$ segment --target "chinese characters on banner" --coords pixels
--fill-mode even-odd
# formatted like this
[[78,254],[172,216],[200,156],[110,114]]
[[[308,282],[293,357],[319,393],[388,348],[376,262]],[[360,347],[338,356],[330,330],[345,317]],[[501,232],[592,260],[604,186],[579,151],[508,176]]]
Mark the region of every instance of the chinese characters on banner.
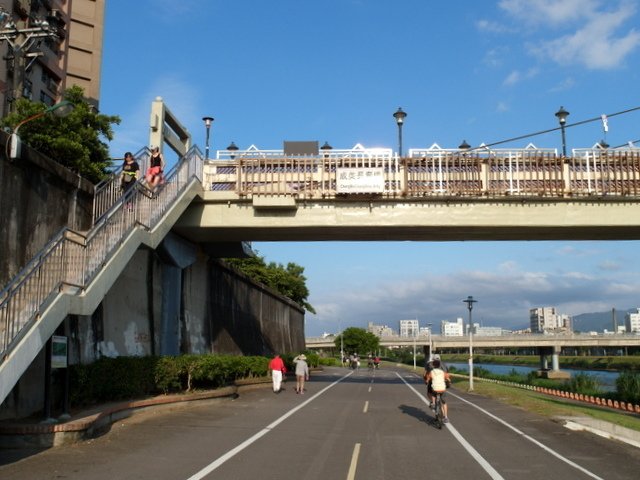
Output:
[[337,176],[336,193],[383,193],[385,184],[384,177],[384,169],[373,167],[359,167],[357,168],[337,168],[336,171]]

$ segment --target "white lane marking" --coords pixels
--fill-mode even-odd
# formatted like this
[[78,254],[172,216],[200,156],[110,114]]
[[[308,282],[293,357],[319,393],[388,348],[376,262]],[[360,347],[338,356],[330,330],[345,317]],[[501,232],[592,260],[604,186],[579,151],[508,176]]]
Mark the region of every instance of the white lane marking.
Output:
[[372,389],[371,385],[368,389],[369,394],[370,393]]
[[363,413],[367,413],[368,409],[369,403],[370,402],[366,401],[363,409]]
[[[470,445],[454,427],[450,423],[444,424],[456,439],[489,475],[493,480],[504,480],[504,478],[490,465],[488,461],[484,459],[474,447]],[[396,373],[396,374],[426,405],[429,405],[429,401],[400,375],[401,374]]]
[[318,392],[307,400],[280,417],[276,420],[254,435],[226,453],[195,474],[186,480],[200,480],[219,467],[234,456],[252,444],[260,438],[265,435],[289,417],[334,386],[354,373],[350,372]]
[[588,476],[595,479],[604,480],[597,475],[556,452],[552,449],[503,420],[493,414],[469,401],[451,392],[447,392],[452,396],[472,406],[515,432],[538,446],[562,461],[579,470]]
[[351,462],[348,473],[347,478],[347,480],[354,480],[356,471],[359,454],[361,446],[361,444],[360,443],[356,443],[354,447],[354,450],[352,456]]

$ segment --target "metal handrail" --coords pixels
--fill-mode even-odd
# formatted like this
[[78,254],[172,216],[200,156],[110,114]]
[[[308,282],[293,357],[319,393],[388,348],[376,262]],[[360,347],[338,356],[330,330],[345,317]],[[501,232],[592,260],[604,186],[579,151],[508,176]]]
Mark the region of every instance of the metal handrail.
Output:
[[[100,182],[96,185],[94,190],[93,213],[92,224],[95,224],[116,202],[122,195],[120,180],[122,169],[122,162],[111,169],[110,173]],[[149,160],[151,153],[148,147],[144,147],[134,154],[134,158],[138,162],[140,169],[140,175],[144,175],[149,164]]]
[[86,235],[67,228],[62,229],[47,245],[0,293],[0,356],[4,359],[24,333],[36,323],[41,313],[65,287],[73,287],[81,291],[86,289],[133,229],[139,227],[148,230],[154,228],[184,190],[196,179],[201,185],[203,158],[197,147],[193,147],[166,175],[164,182],[156,192],[151,192],[140,185],[119,198]]

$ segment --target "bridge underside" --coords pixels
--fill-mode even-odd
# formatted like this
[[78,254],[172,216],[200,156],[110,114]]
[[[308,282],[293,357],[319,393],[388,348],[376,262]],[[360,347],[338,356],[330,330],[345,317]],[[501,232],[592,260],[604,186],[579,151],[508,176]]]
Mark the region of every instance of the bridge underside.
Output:
[[548,240],[640,240],[640,202],[630,201],[585,200],[557,199],[552,201],[528,197],[497,201],[485,199],[399,200],[392,201],[373,198],[359,201],[335,199],[304,201],[292,199],[255,199],[239,198],[230,193],[206,192],[203,200],[193,202],[174,227],[175,232],[195,242],[244,241],[468,241]]

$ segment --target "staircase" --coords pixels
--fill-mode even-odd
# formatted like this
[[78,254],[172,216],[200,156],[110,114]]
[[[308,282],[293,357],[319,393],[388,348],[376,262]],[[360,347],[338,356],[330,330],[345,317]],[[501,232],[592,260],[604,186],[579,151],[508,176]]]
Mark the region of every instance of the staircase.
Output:
[[[119,195],[119,176],[116,171],[96,187],[94,206],[94,226],[86,233],[63,228],[0,293],[0,404],[4,400],[62,321],[70,314],[91,315],[141,244],[154,248],[159,244],[194,198],[202,193],[203,156],[197,147],[192,147],[165,176],[165,181],[154,194],[138,183],[126,196]],[[144,154],[148,162],[148,152],[141,151],[141,172],[145,171]]]

